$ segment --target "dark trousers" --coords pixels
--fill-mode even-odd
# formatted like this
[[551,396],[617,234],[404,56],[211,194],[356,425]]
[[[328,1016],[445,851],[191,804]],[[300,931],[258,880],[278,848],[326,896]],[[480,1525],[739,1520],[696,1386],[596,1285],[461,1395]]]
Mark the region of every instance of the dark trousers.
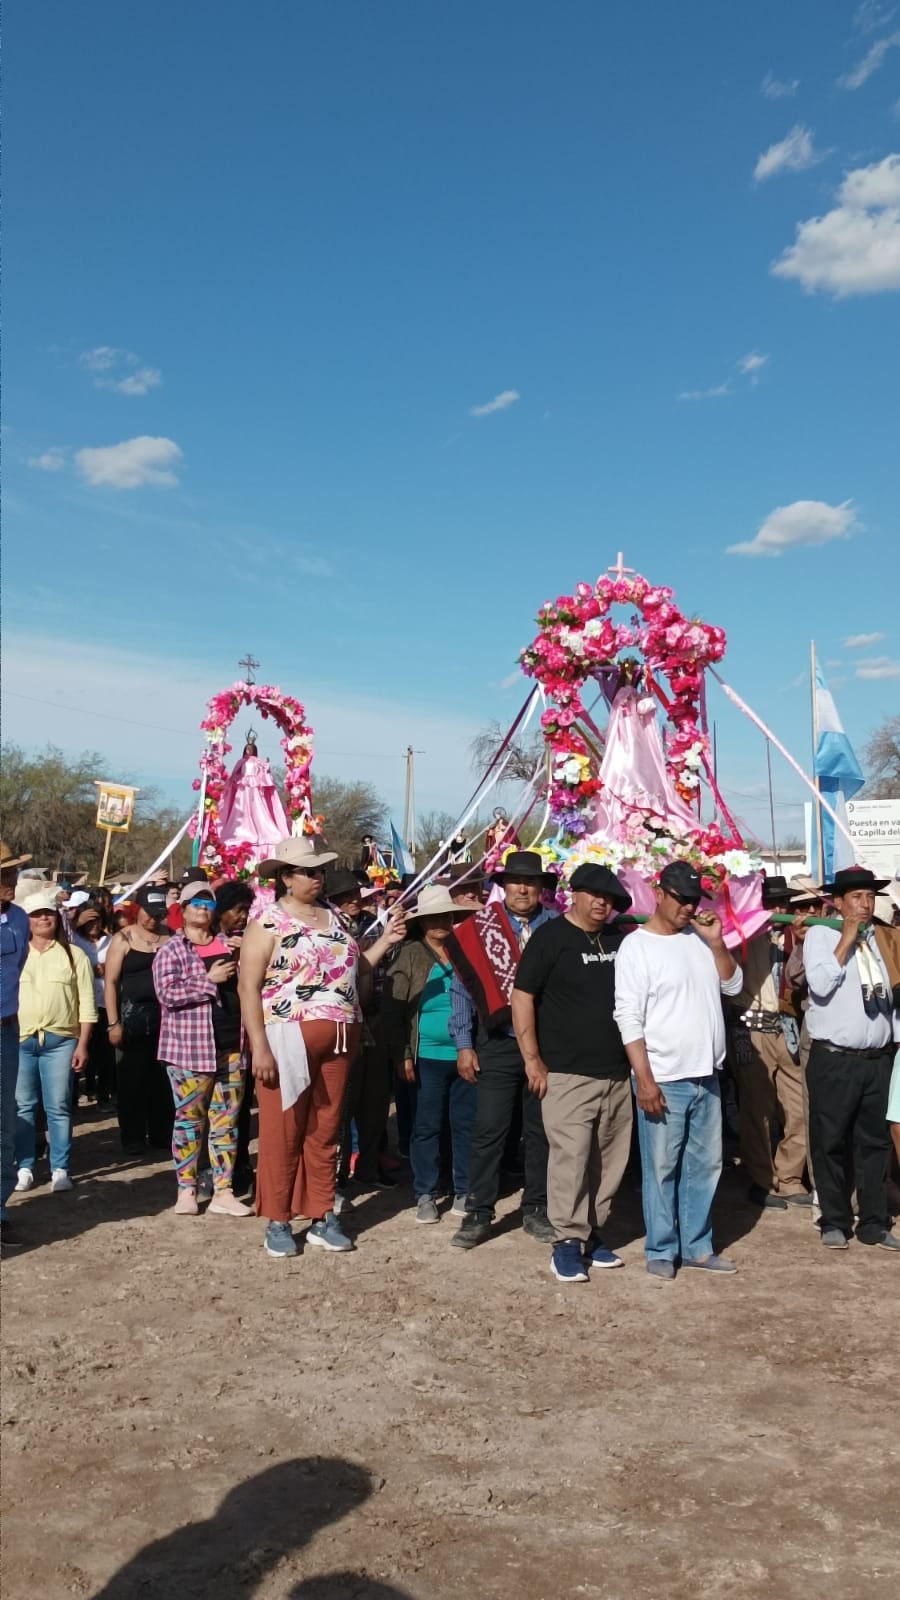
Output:
[[464,1201],[468,1193],[470,1148],[475,1115],[477,1091],[474,1085],[459,1077],[455,1059],[445,1060],[419,1057],[416,1063],[416,1111],[410,1146],[415,1198],[434,1197],[438,1191],[440,1180],[442,1135],[449,1124],[453,1192],[456,1199]]
[[469,1184],[468,1205],[471,1212],[492,1214],[498,1196],[500,1167],[516,1104],[521,1103],[523,1125],[525,1174],[522,1201],[523,1212],[546,1210],[548,1146],[543,1124],[541,1103],[528,1089],[522,1058],[515,1040],[506,1036],[498,1038],[479,1038],[475,1044],[480,1070],[477,1081],[476,1114],[469,1161]]
[[251,1070],[248,1067],[245,1071],[245,1087],[237,1122],[237,1145],[235,1161],[235,1171],[242,1172],[251,1167],[250,1151],[251,1131],[251,1121],[254,1098],[255,1081]]
[[886,1115],[893,1051],[890,1046],[876,1056],[865,1056],[830,1048],[818,1040],[812,1042],[807,1070],[811,1155],[823,1228],[837,1228],[850,1235],[853,1225],[851,1196],[855,1181],[858,1207],[857,1238],[866,1243],[875,1243],[888,1227],[886,1180],[890,1140]]
[[352,1145],[351,1122],[356,1125],[357,1143],[356,1179],[371,1182],[378,1174],[379,1154],[383,1144],[388,1119],[392,1084],[390,1062],[380,1034],[379,1020],[376,1016],[364,1029],[364,1040],[353,1066],[348,1084],[341,1138],[340,1184],[347,1182]]
[[153,1037],[125,1041],[117,1055],[117,1108],[122,1146],[138,1145],[145,1141],[157,1149],[170,1150],[174,1117],[174,1103],[166,1069],[157,1058],[158,1039]]
[[98,1019],[91,1034],[88,1050],[88,1060],[83,1089],[85,1096],[95,1096],[100,1101],[110,1101],[115,1090],[116,1070],[116,1058],[114,1049],[109,1042],[106,1010],[98,1007]]

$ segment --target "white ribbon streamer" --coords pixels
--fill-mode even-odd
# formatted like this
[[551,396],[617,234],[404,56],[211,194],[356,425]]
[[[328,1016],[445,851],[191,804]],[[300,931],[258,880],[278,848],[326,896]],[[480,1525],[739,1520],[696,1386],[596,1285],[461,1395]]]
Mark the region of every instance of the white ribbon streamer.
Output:
[[189,828],[194,816],[193,810],[173,838],[165,847],[149,868],[125,890],[116,897],[113,904],[117,905],[129,898],[138,889],[152,877],[169,855],[173,853]]

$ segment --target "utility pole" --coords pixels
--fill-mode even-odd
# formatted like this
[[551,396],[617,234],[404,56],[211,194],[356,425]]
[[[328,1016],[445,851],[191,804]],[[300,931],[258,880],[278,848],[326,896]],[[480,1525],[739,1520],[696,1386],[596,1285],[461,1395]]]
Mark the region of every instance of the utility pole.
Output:
[[414,755],[424,751],[415,751],[410,744],[405,753],[406,770],[403,830],[403,842],[414,858],[417,849],[416,834]]

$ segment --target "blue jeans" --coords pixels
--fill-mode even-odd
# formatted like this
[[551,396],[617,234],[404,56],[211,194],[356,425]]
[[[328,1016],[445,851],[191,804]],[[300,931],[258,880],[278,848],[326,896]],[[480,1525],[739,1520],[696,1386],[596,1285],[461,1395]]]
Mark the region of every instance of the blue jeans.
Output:
[[19,1060],[19,1031],[17,1022],[11,1020],[0,1031],[0,1201],[4,1221],[6,1204],[16,1185],[15,1139],[16,1135],[16,1088]]
[[415,1200],[436,1194],[440,1178],[441,1133],[448,1119],[451,1142],[453,1191],[455,1198],[464,1199],[468,1189],[469,1156],[476,1103],[476,1087],[458,1076],[455,1057],[448,1061],[421,1057],[416,1062],[416,1101],[415,1118],[410,1145]]
[[46,1032],[42,1044],[35,1035],[20,1041],[18,1075],[16,1091],[17,1117],[15,1143],[16,1162],[19,1167],[33,1168],[35,1157],[35,1116],[38,1100],[42,1099],[46,1117],[51,1171],[68,1170],[71,1150],[73,1074],[71,1065],[77,1040]]
[[662,1116],[650,1118],[638,1108],[638,1130],[642,1169],[642,1201],[646,1234],[645,1253],[648,1260],[700,1260],[712,1254],[711,1208],[722,1169],[722,1128],[718,1073],[708,1077],[661,1083],[660,1087],[667,1106]]

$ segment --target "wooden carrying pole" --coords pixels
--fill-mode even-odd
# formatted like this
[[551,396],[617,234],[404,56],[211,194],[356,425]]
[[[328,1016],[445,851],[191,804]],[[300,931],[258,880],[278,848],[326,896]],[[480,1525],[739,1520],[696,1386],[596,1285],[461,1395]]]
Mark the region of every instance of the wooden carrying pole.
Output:
[[99,885],[102,889],[105,883],[112,833],[113,830],[107,828],[105,831],[105,840],[101,865]]

